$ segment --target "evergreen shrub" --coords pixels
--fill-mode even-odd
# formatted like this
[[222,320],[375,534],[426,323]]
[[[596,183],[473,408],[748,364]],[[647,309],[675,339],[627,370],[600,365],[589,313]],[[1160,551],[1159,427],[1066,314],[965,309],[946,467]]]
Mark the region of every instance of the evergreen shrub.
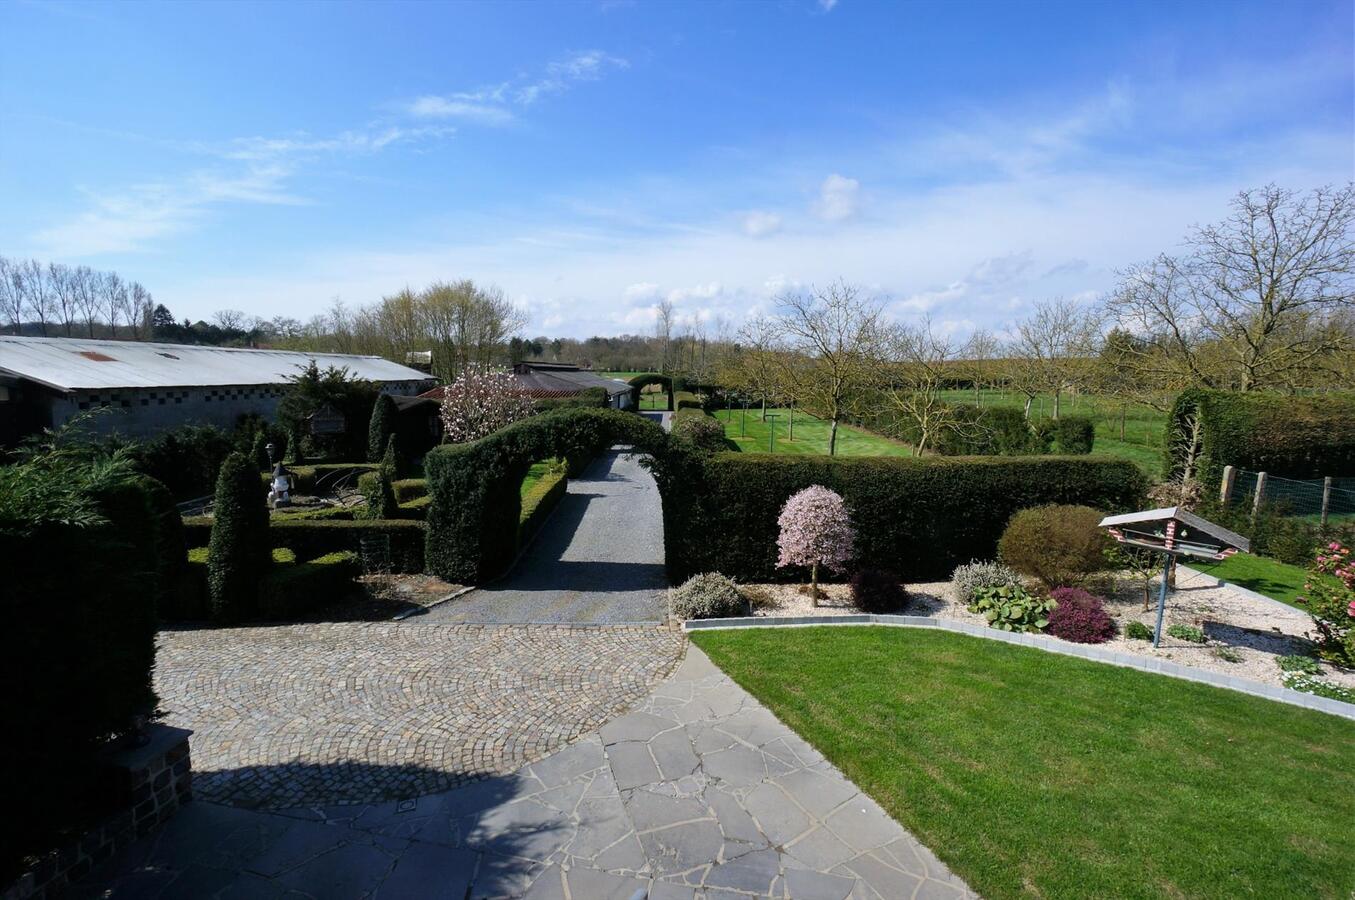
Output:
[[208,591],[213,616],[224,621],[240,621],[256,615],[259,586],[270,565],[269,548],[269,515],[254,466],[243,454],[233,453],[222,463],[214,503],[208,564]]

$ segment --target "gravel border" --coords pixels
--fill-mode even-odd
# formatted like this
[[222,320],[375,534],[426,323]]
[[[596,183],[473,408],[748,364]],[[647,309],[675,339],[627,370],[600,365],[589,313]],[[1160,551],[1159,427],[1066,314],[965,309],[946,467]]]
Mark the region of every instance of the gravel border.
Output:
[[1043,635],[1007,632],[956,620],[921,616],[860,614],[842,615],[782,617],[750,617],[719,619],[689,620],[683,624],[684,631],[820,626],[871,626],[932,628],[1029,647],[1219,687],[1355,720],[1355,705],[1286,688],[1182,665],[1166,660],[1109,651],[1093,645],[1078,644]]

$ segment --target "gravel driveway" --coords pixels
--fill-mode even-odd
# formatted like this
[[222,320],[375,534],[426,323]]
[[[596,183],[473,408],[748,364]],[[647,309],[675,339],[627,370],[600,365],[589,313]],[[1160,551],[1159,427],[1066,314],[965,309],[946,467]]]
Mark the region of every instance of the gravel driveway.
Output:
[[642,454],[620,446],[602,454],[580,477],[570,480],[566,495],[508,576],[407,621],[414,623],[610,623],[657,622],[666,618],[663,530],[659,492],[651,476],[640,464]]

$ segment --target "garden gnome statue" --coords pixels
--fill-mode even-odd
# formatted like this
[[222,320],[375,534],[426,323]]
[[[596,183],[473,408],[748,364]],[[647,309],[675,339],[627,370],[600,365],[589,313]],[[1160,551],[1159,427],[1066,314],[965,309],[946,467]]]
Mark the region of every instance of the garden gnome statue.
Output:
[[290,475],[280,462],[275,460],[276,446],[270,442],[266,447],[270,462],[274,462],[271,484],[271,489],[268,495],[268,502],[273,509],[290,506]]

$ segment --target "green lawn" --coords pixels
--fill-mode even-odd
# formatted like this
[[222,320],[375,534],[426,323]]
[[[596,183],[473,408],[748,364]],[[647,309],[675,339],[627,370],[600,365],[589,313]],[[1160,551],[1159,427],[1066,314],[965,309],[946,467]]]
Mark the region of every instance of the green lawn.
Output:
[[1295,597],[1301,594],[1306,575],[1305,569],[1265,557],[1239,553],[1219,562],[1192,560],[1186,564],[1192,567],[1223,580],[1255,591],[1269,597],[1293,605]]
[[[1083,394],[1077,397],[1063,396],[1060,406],[1061,414],[1088,415],[1094,420],[1096,435],[1094,453],[1110,455],[1131,460],[1152,477],[1161,478],[1162,452],[1166,421],[1165,414],[1146,406],[1132,404],[1124,409],[1124,438],[1120,438],[1122,404],[1116,399]],[[1000,405],[1022,408],[1024,404],[1024,396],[1010,391],[984,390],[977,398],[974,391],[952,390],[943,392],[945,400],[985,406]],[[1042,395],[1032,404],[1031,417],[1037,420],[1052,416],[1053,395]]]
[[[789,409],[768,409],[768,415],[776,414],[777,418],[762,422],[761,409],[749,407],[745,421],[743,409],[716,410],[713,415],[725,422],[726,434],[744,452],[769,452],[769,431],[775,429],[775,454],[827,454],[830,425],[827,421],[818,419],[800,410],[795,410],[794,441],[789,440]],[[841,456],[911,456],[912,448],[907,444],[846,425],[839,425],[836,453]]]
[[525,498],[531,489],[546,473],[553,464],[559,464],[555,461],[542,461],[533,464],[530,468],[522,483],[520,490],[520,497]]
[[694,633],[691,638],[737,681],[832,761],[985,897],[1349,898],[1355,885],[1355,765],[1355,722],[1203,685],[955,634],[908,629],[819,627]]

